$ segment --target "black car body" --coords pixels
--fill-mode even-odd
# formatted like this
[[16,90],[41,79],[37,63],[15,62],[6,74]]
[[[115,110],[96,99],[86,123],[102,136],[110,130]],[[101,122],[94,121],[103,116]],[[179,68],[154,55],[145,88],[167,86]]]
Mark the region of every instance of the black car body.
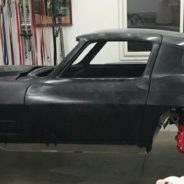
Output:
[[[131,29],[126,30],[112,31],[101,32],[77,37],[78,44],[58,66],[54,67],[28,67],[20,72],[20,68],[10,67],[1,67],[0,78],[0,141],[7,143],[68,143],[88,143],[129,144],[147,148],[149,152],[152,146],[153,138],[158,129],[164,124],[171,123],[182,123],[182,118],[184,103],[184,37],[181,33],[151,30]],[[152,50],[147,64],[124,64],[116,66],[116,64],[107,65],[95,65],[91,66],[90,62],[98,53],[108,41],[125,41],[148,42],[152,44]],[[95,45],[79,64],[71,65],[75,60],[91,42]]]

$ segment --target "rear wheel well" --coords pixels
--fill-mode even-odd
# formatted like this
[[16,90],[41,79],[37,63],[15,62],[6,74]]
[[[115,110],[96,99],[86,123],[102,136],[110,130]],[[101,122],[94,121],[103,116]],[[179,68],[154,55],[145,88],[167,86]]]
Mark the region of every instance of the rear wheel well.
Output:
[[150,143],[146,146],[146,151],[149,152],[151,151],[152,147],[152,145],[154,141],[161,129],[161,128],[165,129],[167,126],[172,125],[176,125],[176,127],[179,127],[179,125],[184,124],[184,107],[171,107],[169,110],[169,108],[162,111],[161,110],[159,114],[157,114],[158,116],[153,120],[155,120],[155,124],[154,131],[152,135],[152,139]]
[[[157,126],[153,135],[152,143],[154,142],[154,140],[157,136],[161,129],[161,128],[165,129],[167,126],[172,125],[176,125],[178,127],[179,125],[184,124],[184,107],[174,107],[172,108],[171,108],[162,113],[158,118],[158,122]],[[152,148],[152,144],[151,147],[150,145],[146,148],[147,150],[148,153]]]
[[158,128],[161,129],[163,126],[164,130],[168,125],[174,125],[179,126],[179,125],[184,123],[184,109],[183,107],[179,107],[175,108],[176,107],[172,108],[163,113],[160,117],[159,120]]

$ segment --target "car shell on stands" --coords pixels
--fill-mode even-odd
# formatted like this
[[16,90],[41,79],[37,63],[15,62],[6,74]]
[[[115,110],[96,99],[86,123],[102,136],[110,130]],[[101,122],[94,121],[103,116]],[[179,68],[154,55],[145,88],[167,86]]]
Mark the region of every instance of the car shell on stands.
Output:
[[[129,144],[147,148],[147,151],[151,151],[154,135],[163,124],[168,123],[182,123],[183,119],[184,95],[183,96],[184,86],[184,37],[181,33],[157,30],[135,29],[129,29],[125,30],[114,30],[106,31],[84,35],[77,37],[78,44],[57,67],[31,67],[26,68],[10,66],[1,67],[0,78],[0,138],[1,142],[32,143],[64,143]],[[152,50],[147,64],[124,64],[121,66],[114,64],[107,66],[90,66],[90,62],[98,53],[108,41],[148,42],[152,44]],[[72,65],[76,59],[90,43],[95,43],[95,47],[89,52],[88,56],[82,62],[77,65]]]

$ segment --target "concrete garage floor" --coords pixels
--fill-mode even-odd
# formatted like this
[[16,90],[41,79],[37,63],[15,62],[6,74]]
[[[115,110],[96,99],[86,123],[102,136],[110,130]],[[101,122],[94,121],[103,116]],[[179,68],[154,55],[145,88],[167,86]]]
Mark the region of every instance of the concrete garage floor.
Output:
[[157,179],[166,177],[171,175],[175,175],[179,176],[184,175],[184,155],[182,155],[176,151],[174,137],[176,133],[162,132],[155,142],[153,150],[147,158],[143,173],[141,173],[144,157],[144,151],[134,147],[124,146],[85,145],[63,145],[46,147],[42,145],[9,145],[7,146],[1,145],[0,158],[0,184],[74,184],[133,184],[154,184]]

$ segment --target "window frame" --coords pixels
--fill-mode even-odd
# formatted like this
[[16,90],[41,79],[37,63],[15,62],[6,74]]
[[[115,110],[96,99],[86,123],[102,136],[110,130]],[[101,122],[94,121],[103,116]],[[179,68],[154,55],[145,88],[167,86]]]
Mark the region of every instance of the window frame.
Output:
[[[125,61],[129,63],[135,62],[135,60],[139,62],[140,63],[147,63],[148,58],[150,53],[148,52],[132,52],[128,51],[128,44],[126,43],[124,43],[119,45],[119,56],[121,61]],[[128,20],[127,22],[128,16],[127,18],[128,14],[127,1],[129,0],[119,0],[119,24],[120,28],[125,29],[129,28],[128,27]],[[179,32],[183,33],[184,31],[184,0],[180,0],[180,30]]]
[[[95,44],[88,52],[80,62],[75,65],[82,65],[82,67],[90,66],[90,64],[94,58],[102,49],[108,42],[118,42],[120,41],[112,40],[106,40],[104,41],[99,41],[82,43],[80,49],[80,41],[77,47],[79,47],[80,52],[74,54],[74,58],[76,59],[72,59],[72,61],[68,63],[68,65],[62,70],[58,76],[60,77],[58,78],[68,78],[66,75],[67,71],[71,68],[73,63],[75,63],[75,61],[86,48],[91,44],[95,43]],[[146,41],[152,43],[152,48],[150,52],[149,51],[149,55],[147,58],[147,62],[141,63],[143,62],[135,62],[135,60],[131,63],[127,62],[123,62],[123,64],[146,64],[144,72],[140,75],[142,76],[134,77],[106,77],[106,79],[117,79],[124,78],[122,79],[129,78],[139,78],[148,75],[149,69],[150,68],[151,68],[155,60],[152,59],[155,52],[158,52],[158,49],[160,45],[150,41]],[[70,79],[74,79],[79,78],[83,79],[87,79],[89,78],[77,77],[70,77]],[[93,65],[100,66],[106,66],[103,64],[95,64]],[[103,78],[102,79],[105,77],[91,77],[97,79]],[[89,59],[89,61],[85,61],[85,57]],[[126,40],[127,42],[132,40]],[[109,65],[107,64],[106,64],[107,66]],[[122,42],[124,42],[123,40]],[[122,65],[121,63],[120,65]],[[93,66],[92,64],[91,66]]]

